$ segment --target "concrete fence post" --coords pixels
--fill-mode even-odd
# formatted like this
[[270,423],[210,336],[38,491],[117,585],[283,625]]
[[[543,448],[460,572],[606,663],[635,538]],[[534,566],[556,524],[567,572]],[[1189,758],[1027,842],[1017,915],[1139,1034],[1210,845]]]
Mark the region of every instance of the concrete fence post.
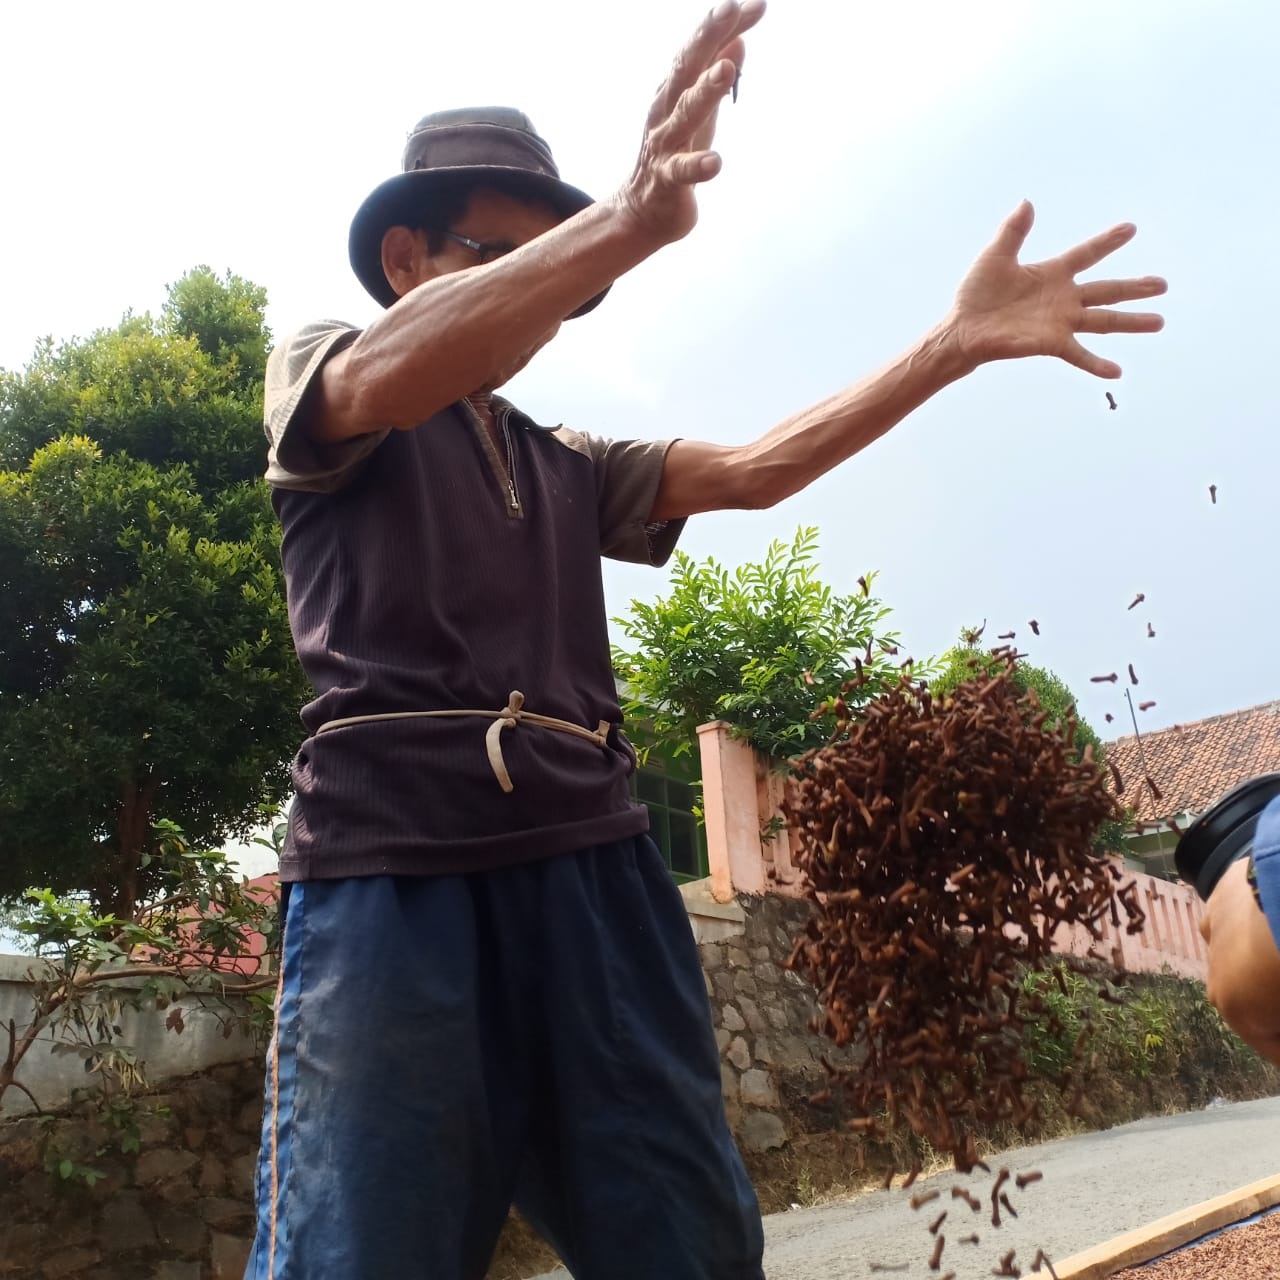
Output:
[[698,727],[708,859],[713,900],[726,903],[738,893],[763,894],[767,887],[761,848],[756,769],[753,752],[746,742],[732,736],[728,723],[719,720]]

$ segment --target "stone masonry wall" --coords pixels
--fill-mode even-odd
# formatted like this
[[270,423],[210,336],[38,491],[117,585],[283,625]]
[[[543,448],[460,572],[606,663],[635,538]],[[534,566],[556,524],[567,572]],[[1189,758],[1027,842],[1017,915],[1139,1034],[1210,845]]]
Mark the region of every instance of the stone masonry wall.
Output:
[[[29,1280],[241,1280],[252,1237],[253,1183],[262,1112],[262,1061],[218,1066],[136,1100],[139,1153],[121,1152],[122,1133],[94,1115],[72,1113],[46,1119],[30,1116],[0,1123],[0,1277]],[[51,1167],[64,1158],[105,1175],[90,1187],[77,1177],[64,1181]]]
[[[122,1132],[90,1113],[0,1120],[0,1280],[127,1280],[240,1280],[252,1237],[253,1181],[261,1119],[262,1067],[261,1060],[216,1066],[136,1099],[140,1152],[121,1152]],[[832,1127],[833,1117],[806,1100],[827,1078],[821,1060],[843,1061],[830,1042],[808,1030],[817,1007],[811,987],[784,967],[809,910],[804,902],[770,895],[738,897],[732,925],[699,944],[719,1048],[725,1105],[743,1150],[757,1154],[778,1150],[802,1133]],[[90,1187],[77,1176],[64,1181],[53,1167],[63,1158],[104,1175]]]
[[822,1058],[837,1064],[845,1059],[829,1040],[808,1030],[818,1007],[812,987],[784,967],[808,914],[807,903],[770,894],[737,898],[745,918],[741,935],[699,944],[721,1058],[722,1083],[728,1117],[742,1148],[756,1153],[782,1147],[798,1128],[821,1123],[822,1111],[808,1106],[807,1097],[822,1086],[826,1078]]

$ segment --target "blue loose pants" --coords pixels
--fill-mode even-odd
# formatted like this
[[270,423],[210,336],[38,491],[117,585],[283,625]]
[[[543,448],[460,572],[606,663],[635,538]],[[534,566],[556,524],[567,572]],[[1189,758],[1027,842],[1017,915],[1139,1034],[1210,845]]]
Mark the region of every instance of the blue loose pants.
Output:
[[376,877],[296,884],[286,887],[281,986],[267,1072],[267,1098],[258,1171],[258,1227],[245,1280],[482,1280],[508,1208],[513,1202],[558,1251],[576,1280],[761,1280],[762,1230],[757,1202],[725,1121],[718,1056],[701,967],[681,898],[648,836],[496,871],[449,877]]

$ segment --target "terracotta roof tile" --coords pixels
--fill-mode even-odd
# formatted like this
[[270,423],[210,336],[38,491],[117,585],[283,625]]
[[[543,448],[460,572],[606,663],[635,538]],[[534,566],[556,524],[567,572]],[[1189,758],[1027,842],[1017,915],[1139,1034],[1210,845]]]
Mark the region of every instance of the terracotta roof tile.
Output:
[[[1141,754],[1136,736],[1126,736],[1106,745],[1107,760],[1115,765],[1125,785],[1122,800],[1132,808],[1139,821],[1156,822],[1184,813],[1199,814],[1230,788],[1257,774],[1280,771],[1280,700],[1141,735]],[[1144,780],[1143,757],[1162,798],[1158,802]]]

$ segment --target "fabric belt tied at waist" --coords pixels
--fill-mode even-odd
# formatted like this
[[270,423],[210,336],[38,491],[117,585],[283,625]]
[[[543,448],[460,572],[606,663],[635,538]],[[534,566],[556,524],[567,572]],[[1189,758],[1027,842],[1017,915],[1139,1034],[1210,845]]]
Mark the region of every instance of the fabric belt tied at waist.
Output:
[[610,722],[602,720],[594,731],[568,721],[523,710],[524,696],[520,691],[511,691],[506,708],[497,711],[463,709],[380,713],[335,719],[322,724],[316,735],[355,725],[406,719],[476,716],[488,718],[493,721],[486,733],[485,741],[489,763],[503,791],[510,794],[515,788],[505,764],[501,748],[501,731],[526,723],[570,734],[587,740],[606,750]]

